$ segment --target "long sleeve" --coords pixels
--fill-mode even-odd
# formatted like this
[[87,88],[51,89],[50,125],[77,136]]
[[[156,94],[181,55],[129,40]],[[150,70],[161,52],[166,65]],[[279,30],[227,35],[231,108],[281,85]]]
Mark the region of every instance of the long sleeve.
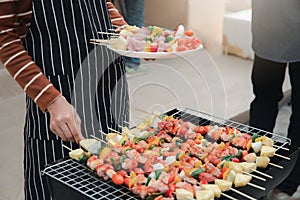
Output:
[[45,111],[47,107],[60,93],[42,73],[40,69],[33,61],[31,57],[25,49],[21,42],[21,38],[27,34],[23,32],[29,24],[23,24],[23,18],[30,19],[32,14],[31,7],[31,0],[22,0],[22,5],[17,5],[19,1],[5,0],[0,0],[0,59],[13,78],[14,78],[23,89],[37,104],[42,111]]
[[111,0],[106,0],[107,5],[109,14],[111,19],[112,24],[117,27],[119,27],[127,24],[123,17],[119,12],[117,8],[113,5],[114,4],[109,1]]

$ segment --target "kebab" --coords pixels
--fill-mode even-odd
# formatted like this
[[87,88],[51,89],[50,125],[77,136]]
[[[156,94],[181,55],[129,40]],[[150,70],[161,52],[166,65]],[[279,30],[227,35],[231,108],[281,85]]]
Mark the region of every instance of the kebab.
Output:
[[[257,187],[260,188],[262,187]],[[240,182],[239,184],[241,184]],[[246,182],[245,184],[247,184]],[[249,169],[249,171],[250,171],[250,170]],[[251,179],[250,178],[250,180],[251,180]]]
[[[106,170],[107,172],[111,172],[112,170],[111,169],[110,170],[108,169],[108,170]],[[109,173],[108,175],[112,176],[112,175],[114,175],[113,173]],[[101,170],[101,168],[99,170],[97,170],[97,172],[100,171],[100,172],[104,170]],[[105,169],[107,169],[105,168]],[[103,167],[103,166],[102,166]],[[104,171],[105,171],[105,170]],[[101,173],[100,173],[101,174]]]
[[[103,149],[99,155],[100,159],[96,159],[94,158],[95,156],[92,157],[88,160],[87,165],[91,167],[93,169],[95,165],[94,163],[97,163],[99,166],[96,167],[97,174],[101,177],[103,177],[106,181],[109,178],[113,178],[111,179],[115,180],[114,176],[117,176],[117,173],[114,171],[112,166],[105,164],[104,165],[102,159],[105,159],[105,157],[108,156],[107,151],[108,153],[107,149]],[[137,189],[135,188],[134,188],[132,189]],[[198,196],[200,195],[198,194],[197,194]],[[135,192],[137,192],[136,190]]]

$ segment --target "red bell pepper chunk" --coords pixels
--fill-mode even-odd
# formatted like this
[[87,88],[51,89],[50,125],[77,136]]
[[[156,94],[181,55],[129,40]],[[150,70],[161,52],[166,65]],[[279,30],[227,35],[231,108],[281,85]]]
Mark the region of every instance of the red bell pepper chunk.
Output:
[[206,179],[202,178],[201,180],[200,178],[200,184],[208,184],[208,181]]
[[172,195],[176,190],[176,185],[172,184],[170,186],[169,184],[169,189],[167,190],[166,195],[168,197],[172,197]]
[[238,162],[240,162],[238,158],[232,158],[232,162],[240,163]]

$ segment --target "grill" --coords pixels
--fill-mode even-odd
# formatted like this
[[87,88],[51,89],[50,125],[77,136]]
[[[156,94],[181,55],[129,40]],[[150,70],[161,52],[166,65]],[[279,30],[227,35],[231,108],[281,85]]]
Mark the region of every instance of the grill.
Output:
[[[79,199],[90,199],[95,200],[99,199],[103,200],[122,199],[126,200],[135,199],[139,199],[139,197],[130,192],[125,186],[119,186],[115,185],[110,181],[105,181],[99,177],[85,166],[69,158],[64,158],[45,167],[42,173],[47,179],[50,192],[54,199],[70,199],[74,200]],[[267,189],[264,191],[248,186],[240,188],[238,190],[254,198],[258,199],[264,196],[269,191],[276,187],[281,182],[284,180],[294,167],[299,151],[299,149],[291,145],[291,140],[285,137],[251,127],[243,124],[213,116],[202,112],[191,109],[180,110],[174,109],[165,114],[174,116],[176,118],[180,118],[184,121],[189,121],[197,125],[211,125],[235,127],[242,132],[253,133],[270,137],[274,140],[274,144],[278,146],[276,153],[291,158],[288,160],[278,157],[273,157],[270,162],[283,166],[283,169],[279,169],[268,165],[268,167],[260,171],[274,177],[272,178],[267,178],[266,182],[253,178],[251,182]],[[227,191],[225,193],[238,199],[248,199],[232,191]],[[220,199],[226,199],[222,195]],[[290,150],[284,150],[284,148],[288,148]],[[255,175],[262,176],[254,172]]]

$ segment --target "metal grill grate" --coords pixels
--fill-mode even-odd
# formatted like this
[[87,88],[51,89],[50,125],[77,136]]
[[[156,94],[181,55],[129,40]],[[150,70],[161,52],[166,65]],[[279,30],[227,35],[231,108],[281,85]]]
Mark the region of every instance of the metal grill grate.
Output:
[[[67,157],[66,159],[60,160],[48,166],[43,170],[43,174],[60,183],[67,188],[71,188],[81,194],[81,198],[67,198],[72,200],[79,199],[81,200],[86,198],[96,200],[100,199],[109,200],[119,199],[130,200],[141,199],[132,193],[124,186],[118,186],[113,184],[111,180],[105,181],[85,166]],[[197,125],[213,125],[234,127],[243,132],[252,133],[257,133],[260,135],[266,135],[272,138],[279,147],[280,148],[286,145],[290,145],[291,140],[285,137],[251,127],[243,124],[213,116],[202,112],[191,109],[185,109],[181,111],[175,109],[165,114],[174,116],[176,118],[180,118],[184,121],[189,121]],[[263,185],[267,188],[265,192],[259,191],[248,186],[238,189],[257,198],[262,197],[266,192],[272,189],[281,181],[285,178],[289,171],[295,164],[296,157],[295,156],[299,150],[295,149],[289,151],[280,151],[280,153],[286,156],[290,156],[293,160],[289,161],[283,160],[279,158],[272,158],[272,162],[280,164],[284,166],[284,170],[268,167],[262,171],[267,173],[273,175],[274,179],[271,179],[264,183],[254,179],[253,182],[259,185]],[[239,199],[246,199],[230,191],[226,192],[226,193]],[[220,199],[224,199],[222,196]]]
[[95,176],[88,168],[81,164],[71,159],[68,159],[50,166],[44,169],[43,173],[61,183],[65,184],[89,198],[95,200],[101,199],[102,200],[112,200],[117,199],[132,200],[139,199],[125,187],[121,186],[117,186],[112,183],[111,180],[105,181]]

